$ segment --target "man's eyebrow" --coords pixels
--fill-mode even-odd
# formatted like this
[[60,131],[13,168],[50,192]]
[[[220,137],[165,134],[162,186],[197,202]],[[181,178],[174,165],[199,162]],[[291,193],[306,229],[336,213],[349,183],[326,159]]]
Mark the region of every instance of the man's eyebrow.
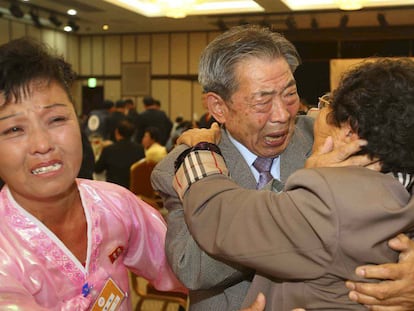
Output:
[[[277,91],[275,90],[271,90],[273,91],[260,91],[253,93],[251,97],[254,98],[258,96],[267,96],[277,94]],[[296,85],[296,81],[295,79],[291,79],[283,88],[281,92],[282,93],[287,89],[292,86],[294,86]]]

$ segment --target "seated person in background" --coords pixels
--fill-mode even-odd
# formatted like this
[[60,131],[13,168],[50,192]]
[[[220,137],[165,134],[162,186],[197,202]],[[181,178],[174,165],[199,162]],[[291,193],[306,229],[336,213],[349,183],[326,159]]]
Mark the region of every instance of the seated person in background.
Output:
[[[332,125],[332,135],[335,145],[360,140],[362,148],[361,153],[381,162],[381,172],[362,167],[355,167],[302,169],[290,176],[283,192],[259,191],[242,189],[227,176],[227,169],[218,147],[212,144],[200,143],[179,157],[174,185],[179,195],[183,200],[186,220],[190,231],[203,249],[212,255],[253,268],[257,272],[243,306],[250,305],[260,291],[266,295],[267,310],[289,310],[299,307],[309,310],[365,310],[365,306],[349,300],[345,281],[358,279],[354,272],[358,265],[369,263],[377,264],[398,261],[398,253],[389,248],[387,241],[402,232],[412,236],[414,232],[414,62],[408,59],[386,60],[365,63],[347,73],[334,93],[327,117],[316,120]],[[190,135],[191,130],[184,133],[183,141],[188,143],[184,136]]]
[[126,189],[113,184],[84,179],[76,179],[82,160],[82,146],[80,128],[74,107],[70,90],[75,77],[70,65],[61,58],[52,54],[46,47],[31,39],[22,38],[0,45],[0,177],[5,183],[0,192],[0,216],[2,220],[0,234],[0,310],[92,310],[93,306],[106,299],[100,292],[105,288],[108,296],[112,293],[116,299],[108,306],[119,311],[130,310],[128,269],[147,279],[159,290],[181,290],[182,286],[176,279],[167,262],[164,250],[166,226],[161,215]]
[[120,121],[115,131],[115,136],[116,142],[108,146],[104,147],[100,156],[95,165],[95,173],[101,173],[106,170],[106,181],[118,184],[127,188],[129,188],[130,180],[130,168],[132,164],[145,157],[144,149],[142,145],[131,141],[131,139],[134,133],[135,129],[134,125],[126,119]]
[[142,139],[142,144],[145,150],[145,157],[148,161],[157,163],[163,159],[167,154],[166,147],[162,146],[159,142],[160,132],[158,128],[154,127],[149,127],[145,129],[143,138]]

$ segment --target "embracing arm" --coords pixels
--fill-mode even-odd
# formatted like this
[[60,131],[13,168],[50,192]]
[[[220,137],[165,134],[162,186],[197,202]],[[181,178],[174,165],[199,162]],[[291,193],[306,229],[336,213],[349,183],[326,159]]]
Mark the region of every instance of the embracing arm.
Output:
[[174,162],[176,158],[187,146],[178,146],[171,151],[164,160],[159,163],[155,168],[152,174],[151,179],[154,189],[160,194],[164,202],[164,206],[168,209],[167,224],[166,251],[169,262],[173,270],[179,279],[183,282],[185,286],[192,290],[205,289],[209,289],[220,286],[229,286],[239,282],[245,278],[246,273],[251,272],[234,264],[227,263],[213,258],[200,249],[190,233],[184,218],[184,210],[181,202],[172,186],[172,182],[174,175]]
[[[299,187],[289,193],[276,194],[270,191],[247,190],[238,186],[226,176],[222,158],[214,152],[202,150],[189,153],[176,175],[175,187],[183,200],[186,219],[191,233],[204,250],[215,256],[244,265],[270,276],[286,279],[297,278],[299,274],[304,280],[321,276],[330,263],[337,244],[336,236],[337,220],[330,206],[334,206],[330,194],[325,194],[325,200],[321,199],[322,195]],[[293,183],[307,184],[314,189],[328,189],[317,172],[309,170],[297,175]],[[196,172],[203,172],[202,177]]]

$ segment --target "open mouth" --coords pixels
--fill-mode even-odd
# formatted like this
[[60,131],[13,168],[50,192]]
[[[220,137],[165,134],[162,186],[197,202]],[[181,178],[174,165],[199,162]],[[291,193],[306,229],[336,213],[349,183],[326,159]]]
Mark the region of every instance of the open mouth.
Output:
[[283,143],[287,136],[288,132],[286,131],[284,132],[279,134],[275,134],[269,135],[264,137],[266,143],[271,145],[276,144],[278,144]]
[[37,175],[44,174],[52,172],[59,170],[62,166],[62,164],[58,163],[56,163],[48,166],[40,167],[36,169],[32,170],[32,174]]

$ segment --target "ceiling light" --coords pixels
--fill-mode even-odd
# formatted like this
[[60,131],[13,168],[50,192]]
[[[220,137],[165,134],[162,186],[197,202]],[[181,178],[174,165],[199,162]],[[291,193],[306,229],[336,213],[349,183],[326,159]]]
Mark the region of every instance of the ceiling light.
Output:
[[77,15],[77,11],[74,9],[69,9],[68,11],[67,9],[67,14],[73,16]]
[[80,27],[76,23],[74,20],[70,19],[67,24],[64,28],[64,31],[69,32],[74,32],[78,31]]
[[189,12],[191,12],[194,6],[199,0],[173,0],[175,1],[167,0],[153,0],[155,4],[159,6],[164,14],[165,16],[173,18],[182,18],[186,17]]
[[17,2],[13,1],[10,6],[9,9],[10,13],[15,17],[18,18],[22,18],[24,15],[24,13],[20,7]]
[[103,30],[105,31],[109,30],[109,25],[108,24],[104,24],[102,27]]
[[175,7],[180,3],[191,1],[195,2],[192,6],[191,10],[189,10],[184,7],[187,15],[197,15],[220,14],[244,13],[261,12],[265,10],[253,0],[103,0],[112,4],[148,17],[155,17],[166,16],[165,6],[160,5],[160,2]]
[[365,7],[378,7],[397,6],[410,5],[414,4],[412,0],[280,0],[284,3],[292,10],[316,10],[333,9],[337,9],[341,7],[343,10],[358,9]]
[[338,0],[339,8],[342,10],[359,10],[363,7],[364,1],[362,0]]

